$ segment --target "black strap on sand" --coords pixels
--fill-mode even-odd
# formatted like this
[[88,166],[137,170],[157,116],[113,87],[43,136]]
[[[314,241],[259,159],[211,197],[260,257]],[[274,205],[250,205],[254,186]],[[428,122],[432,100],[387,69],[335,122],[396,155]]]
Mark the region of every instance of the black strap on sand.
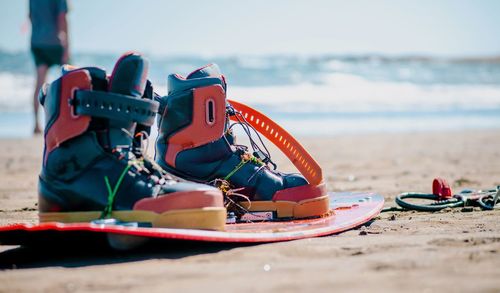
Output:
[[131,120],[146,126],[150,126],[154,124],[157,111],[158,113],[159,103],[156,101],[136,98],[131,96],[108,92],[81,90],[76,91],[74,99],[72,101],[76,115],[85,115],[116,120],[131,121]]

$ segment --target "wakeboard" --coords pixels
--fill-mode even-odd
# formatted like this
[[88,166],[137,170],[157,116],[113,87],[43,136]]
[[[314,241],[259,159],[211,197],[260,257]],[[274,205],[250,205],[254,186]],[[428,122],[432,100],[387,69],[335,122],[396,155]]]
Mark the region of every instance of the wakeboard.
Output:
[[113,249],[125,250],[137,247],[152,239],[238,243],[261,243],[285,241],[336,234],[359,226],[369,221],[379,214],[384,204],[383,196],[369,192],[341,192],[337,193],[329,193],[331,212],[326,216],[318,218],[284,221],[251,221],[244,223],[227,223],[224,231],[141,227],[133,223],[115,223],[106,221],[86,223],[69,223],[49,222],[37,224],[11,224],[4,226],[0,226],[0,244],[30,246],[50,243],[51,239],[69,239],[75,237],[84,240],[88,239],[103,238]]

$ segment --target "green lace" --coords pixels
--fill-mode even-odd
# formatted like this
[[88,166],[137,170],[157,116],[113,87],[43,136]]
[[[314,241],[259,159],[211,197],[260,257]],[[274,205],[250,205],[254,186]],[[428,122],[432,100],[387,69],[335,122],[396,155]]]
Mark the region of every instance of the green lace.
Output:
[[223,178],[225,180],[227,180],[232,176],[247,163],[250,162],[256,165],[257,165],[261,166],[264,163],[254,156],[246,154],[249,157],[247,158],[246,159],[244,154],[242,157],[242,159],[236,167]]
[[111,186],[108,176],[105,176],[104,179],[107,189],[108,193],[108,202],[106,206],[101,215],[101,219],[106,218],[110,218],[112,211],[115,197],[118,190],[125,176],[125,175],[131,167],[131,165],[130,164],[125,167],[117,181],[113,189]]

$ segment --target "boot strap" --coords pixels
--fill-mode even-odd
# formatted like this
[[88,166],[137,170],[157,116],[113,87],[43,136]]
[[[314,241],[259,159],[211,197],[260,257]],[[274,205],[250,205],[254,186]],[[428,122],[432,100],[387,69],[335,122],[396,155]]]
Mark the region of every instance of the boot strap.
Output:
[[150,126],[154,124],[156,115],[159,107],[159,103],[152,100],[136,98],[131,96],[113,93],[97,91],[79,90],[75,92],[75,97],[71,102],[74,107],[76,115],[84,115],[115,120],[129,121],[133,121],[146,126]]
[[[228,100],[235,110],[240,112],[249,124],[254,127],[257,131],[263,135],[282,151],[308,181],[310,184],[319,185],[323,180],[322,170],[318,163],[314,159],[296,139],[284,129],[265,115],[254,109],[244,104],[232,100]],[[237,121],[235,116],[231,114],[230,118]]]

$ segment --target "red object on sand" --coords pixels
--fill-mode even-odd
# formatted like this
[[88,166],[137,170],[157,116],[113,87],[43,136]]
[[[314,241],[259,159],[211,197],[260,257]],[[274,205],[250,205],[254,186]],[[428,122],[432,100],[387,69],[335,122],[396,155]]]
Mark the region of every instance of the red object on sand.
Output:
[[447,182],[447,181],[439,177],[438,177],[433,180],[432,194],[436,195],[441,199],[449,199],[453,197],[453,196],[451,188]]
[[[0,245],[36,245],[46,242],[51,238],[64,236],[65,242],[76,233],[81,235],[108,237],[108,242],[112,247],[120,249],[127,248],[126,237],[151,239],[150,238],[212,242],[256,243],[286,241],[291,240],[330,235],[351,229],[367,222],[379,214],[384,204],[384,197],[374,193],[360,192],[356,193],[348,192],[329,193],[332,213],[325,217],[309,219],[286,221],[277,221],[231,224],[226,224],[226,231],[216,231],[184,229],[138,227],[89,223],[61,223],[51,222],[31,225],[27,224],[13,224],[5,226],[0,226]],[[123,242],[116,246],[117,236]],[[110,236],[114,239],[114,243],[110,240]]]

